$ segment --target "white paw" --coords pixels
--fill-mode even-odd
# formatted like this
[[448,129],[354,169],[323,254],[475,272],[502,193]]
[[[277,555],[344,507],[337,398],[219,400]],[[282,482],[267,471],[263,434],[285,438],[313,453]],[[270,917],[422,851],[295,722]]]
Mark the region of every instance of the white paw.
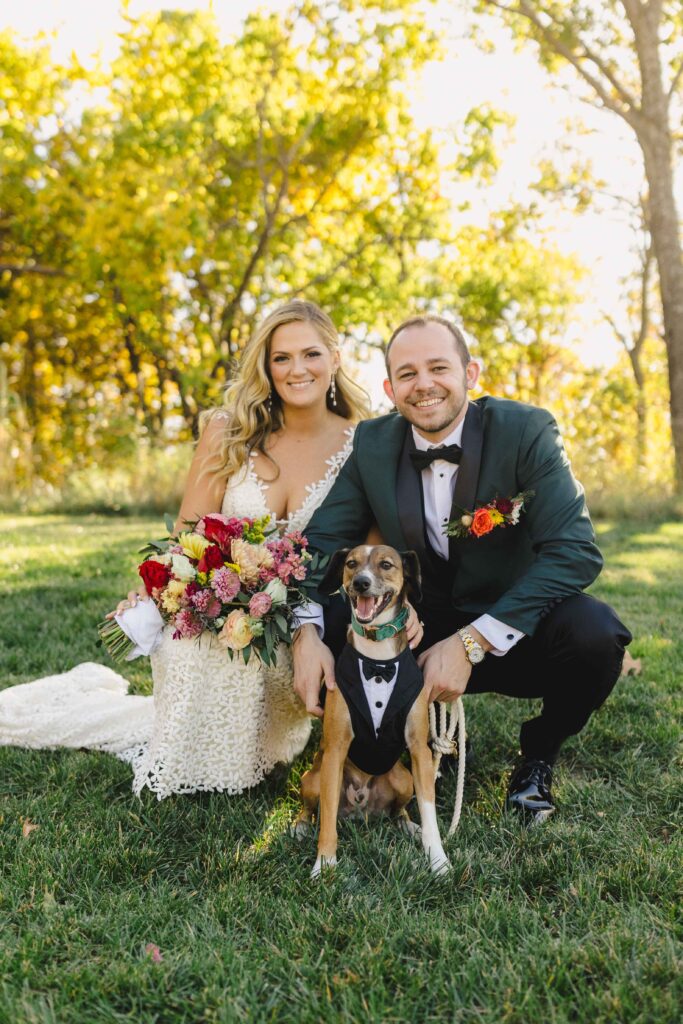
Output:
[[314,879],[319,878],[323,870],[326,869],[335,867],[337,863],[337,859],[336,856],[329,858],[318,857],[311,872],[310,878]]
[[430,866],[433,874],[439,877],[446,877],[451,872],[452,868],[448,859],[443,850],[440,855],[430,858]]

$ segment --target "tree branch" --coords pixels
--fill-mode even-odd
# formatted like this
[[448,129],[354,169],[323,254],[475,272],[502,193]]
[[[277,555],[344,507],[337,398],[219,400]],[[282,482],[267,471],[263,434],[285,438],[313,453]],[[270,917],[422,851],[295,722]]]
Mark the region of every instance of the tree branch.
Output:
[[21,265],[10,263],[0,263],[0,273],[8,272],[14,276],[20,276],[26,274],[35,274],[43,276],[67,276],[66,272],[60,269],[38,264],[33,264]]
[[669,103],[676,92],[682,76],[683,74],[683,60],[682,58],[674,75],[667,93],[667,103]]
[[613,99],[599,79],[585,66],[582,58],[563,42],[556,30],[556,24],[553,20],[553,28],[543,23],[534,7],[526,0],[519,0],[516,6],[512,7],[497,0],[483,0],[488,5],[499,9],[509,15],[516,15],[526,18],[534,27],[537,33],[555,53],[563,57],[581,76],[594,91],[605,107],[617,114],[635,129],[640,109],[628,91],[612,74],[605,71],[604,63],[581,39],[581,44],[586,59],[594,63],[617,92],[622,102]]

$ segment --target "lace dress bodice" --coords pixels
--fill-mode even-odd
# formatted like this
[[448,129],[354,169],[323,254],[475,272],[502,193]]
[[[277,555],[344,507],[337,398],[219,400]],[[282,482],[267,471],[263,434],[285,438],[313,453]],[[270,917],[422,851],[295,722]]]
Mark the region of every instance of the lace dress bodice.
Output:
[[277,519],[268,505],[268,496],[269,484],[261,480],[256,473],[253,458],[235,483],[227,487],[222,506],[222,514],[234,516],[247,516],[257,518],[270,514],[272,524],[276,525],[281,531],[289,530],[304,531],[313,513],[320,505],[329,492],[341,468],[351,451],[354,430],[350,428],[345,432],[347,439],[343,447],[327,461],[327,471],[321,479],[306,487],[307,495],[300,507],[283,519]]

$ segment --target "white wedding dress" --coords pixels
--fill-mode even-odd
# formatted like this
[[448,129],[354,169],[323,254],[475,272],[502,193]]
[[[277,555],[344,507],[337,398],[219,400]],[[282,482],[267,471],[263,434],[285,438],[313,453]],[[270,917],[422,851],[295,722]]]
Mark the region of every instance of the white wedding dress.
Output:
[[[74,747],[107,751],[133,765],[133,790],[138,795],[146,786],[161,799],[173,793],[219,790],[234,794],[259,783],[277,762],[290,761],[305,748],[312,722],[293,691],[290,648],[280,645],[275,668],[267,668],[252,658],[246,667],[241,659],[232,661],[207,633],[196,639],[172,639],[172,628],[166,627],[152,656],[153,697],[127,695],[128,681],[106,666],[86,662],[65,673],[8,688],[0,692],[0,744],[36,748]],[[267,505],[267,485],[259,480],[251,463],[236,481],[227,485],[221,511],[226,515],[274,518]],[[351,450],[353,430],[348,429],[346,445],[328,461],[326,476],[307,488],[307,497],[300,508],[276,525],[282,530],[304,530],[311,516],[325,498]]]

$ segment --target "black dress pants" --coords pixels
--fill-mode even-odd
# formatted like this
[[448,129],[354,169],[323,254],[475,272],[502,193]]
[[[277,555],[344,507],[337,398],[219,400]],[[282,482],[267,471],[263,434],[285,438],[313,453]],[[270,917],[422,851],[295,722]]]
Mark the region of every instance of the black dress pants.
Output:
[[[533,637],[525,636],[504,656],[487,655],[479,665],[473,667],[466,694],[492,692],[518,698],[542,698],[543,703],[540,715],[523,723],[520,734],[520,750],[525,757],[538,758],[553,763],[564,740],[582,730],[591,715],[608,697],[619,677],[625,649],[633,637],[610,606],[588,595],[578,594],[557,602],[543,617]],[[422,604],[417,607],[418,616],[424,621],[425,633],[416,655],[473,621],[472,614],[451,609],[445,600],[441,606]],[[337,659],[345,642],[349,616],[348,604],[342,597],[333,597],[325,610],[325,641]]]
[[[610,694],[620,675],[625,648],[633,637],[610,606],[588,595],[578,594],[557,602],[542,618],[533,637],[525,636],[503,656],[487,655],[481,663],[473,667],[465,694],[492,692],[512,697],[542,698],[543,703],[540,715],[523,723],[520,734],[520,748],[523,756],[541,759],[553,763],[564,740],[580,731],[586,724],[592,712],[599,708]],[[419,606],[418,612],[425,625],[425,635],[416,653],[420,653],[472,621],[473,615]]]

